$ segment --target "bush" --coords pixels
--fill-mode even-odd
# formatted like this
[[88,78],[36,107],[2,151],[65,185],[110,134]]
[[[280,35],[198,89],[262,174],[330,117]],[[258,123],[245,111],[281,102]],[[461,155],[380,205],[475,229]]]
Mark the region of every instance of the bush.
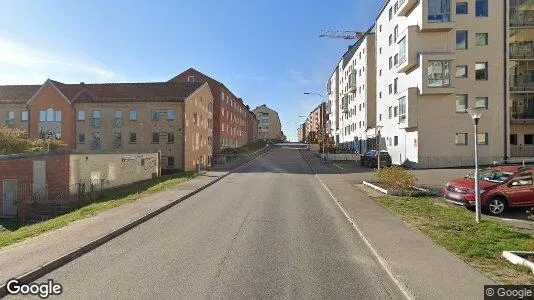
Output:
[[62,141],[53,139],[49,140],[37,139],[33,140],[26,138],[25,131],[19,129],[15,129],[4,127],[0,127],[0,155],[20,153],[27,152],[36,152],[50,150],[55,150],[63,148],[66,146]]
[[391,167],[386,167],[381,169],[376,172],[376,177],[378,182],[390,188],[397,190],[411,190],[415,185],[417,180],[416,176],[409,171],[401,167],[397,166],[393,166]]

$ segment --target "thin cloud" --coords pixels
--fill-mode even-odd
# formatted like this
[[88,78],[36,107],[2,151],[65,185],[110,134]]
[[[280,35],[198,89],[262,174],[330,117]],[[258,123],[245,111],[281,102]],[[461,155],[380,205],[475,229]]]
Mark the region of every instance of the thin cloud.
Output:
[[289,76],[293,82],[295,82],[299,84],[306,85],[310,84],[312,81],[311,79],[304,75],[300,72],[294,69],[289,69],[288,72]]
[[[59,80],[70,80],[72,77],[95,81],[108,81],[117,77],[117,74],[102,64],[98,62],[69,55],[50,53],[36,49],[24,44],[18,43],[0,36],[0,71],[0,83],[5,84],[8,82],[12,84],[15,79],[26,83],[30,80],[43,80],[43,73],[45,78],[50,77]],[[31,82],[34,83],[42,83],[40,82]]]

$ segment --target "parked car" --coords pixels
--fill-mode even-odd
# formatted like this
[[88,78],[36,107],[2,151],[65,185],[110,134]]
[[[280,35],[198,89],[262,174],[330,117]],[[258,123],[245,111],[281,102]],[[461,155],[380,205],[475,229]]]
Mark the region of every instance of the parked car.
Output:
[[[378,151],[376,150],[370,150],[361,156],[360,163],[361,166],[376,167],[377,167],[378,163]],[[381,152],[380,150],[380,163],[381,167],[391,167],[392,163],[391,157],[387,151],[382,150]]]
[[[525,207],[534,206],[534,190],[533,177],[534,167],[510,166],[494,166],[479,171],[479,183],[481,207],[486,211],[494,215],[500,215],[509,207]],[[471,208],[475,205],[475,186],[474,173],[463,178],[447,182],[443,189],[444,197],[447,201]]]

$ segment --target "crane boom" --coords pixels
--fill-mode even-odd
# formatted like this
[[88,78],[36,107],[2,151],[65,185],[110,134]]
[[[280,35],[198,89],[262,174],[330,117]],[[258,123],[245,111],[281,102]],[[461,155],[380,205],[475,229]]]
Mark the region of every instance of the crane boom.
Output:
[[340,38],[348,40],[356,39],[360,39],[364,34],[365,33],[354,31],[333,31],[323,30],[319,36],[319,37],[334,38]]

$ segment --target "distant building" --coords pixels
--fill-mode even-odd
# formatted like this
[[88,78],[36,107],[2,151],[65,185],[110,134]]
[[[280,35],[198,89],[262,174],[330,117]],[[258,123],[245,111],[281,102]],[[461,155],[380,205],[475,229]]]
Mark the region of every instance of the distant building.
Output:
[[277,112],[269,108],[264,104],[254,109],[253,111],[257,118],[259,122],[258,129],[258,138],[261,140],[283,140],[285,138],[281,129],[281,123]]
[[193,82],[116,83],[94,84],[66,84],[48,79],[43,85],[0,86],[0,119],[4,119],[2,125],[25,130],[30,138],[53,138],[62,140],[68,148],[82,152],[113,152],[132,153],[161,151],[161,168],[168,169],[195,170],[196,164],[209,165],[211,155],[213,94],[208,84]]
[[306,123],[302,123],[297,130],[297,134],[298,142],[305,142],[306,140]]
[[322,139],[323,135],[326,135],[326,104],[327,103],[323,102],[315,108],[312,111],[309,115],[306,120],[305,131],[305,140],[308,140],[310,136],[313,136]]

